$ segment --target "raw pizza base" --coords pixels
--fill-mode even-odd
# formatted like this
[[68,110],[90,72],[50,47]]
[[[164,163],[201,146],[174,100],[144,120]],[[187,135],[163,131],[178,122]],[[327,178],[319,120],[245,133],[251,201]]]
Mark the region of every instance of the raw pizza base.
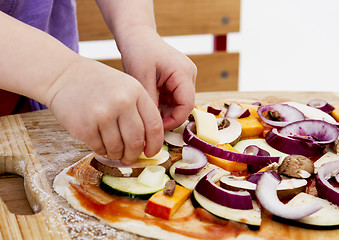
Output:
[[[117,221],[108,221],[100,217],[83,207],[81,203],[74,194],[71,185],[74,184],[80,184],[83,180],[82,172],[77,176],[71,176],[67,173],[70,169],[82,164],[87,164],[88,166],[90,161],[94,156],[94,154],[90,154],[71,166],[63,170],[55,179],[53,186],[56,192],[60,195],[74,208],[79,211],[95,217],[109,225],[117,229],[136,234],[146,237],[158,239],[184,239],[182,240],[191,239],[198,239],[189,237],[173,232],[165,230],[155,225],[147,224],[144,222],[128,218]],[[235,238],[233,237],[217,238],[220,239],[276,239],[279,235],[278,239],[307,239],[309,240],[314,239],[332,239],[337,237],[339,233],[339,229],[329,230],[322,230],[301,228],[297,226],[289,225],[272,220],[272,215],[263,210],[262,223],[259,231],[252,231],[241,233]],[[220,102],[216,102],[211,106],[220,106]],[[196,225],[191,224],[190,228],[195,229]]]
[[[198,239],[196,238],[188,237],[177,233],[165,230],[155,225],[146,224],[142,221],[128,218],[122,219],[118,221],[108,221],[83,207],[81,203],[77,198],[72,190],[72,185],[77,184],[81,185],[84,180],[94,182],[98,180],[88,176],[88,172],[80,169],[76,176],[71,176],[67,173],[73,168],[80,166],[88,166],[94,154],[89,154],[78,162],[67,168],[57,175],[53,183],[54,190],[66,200],[74,209],[94,217],[114,228],[139,235],[144,237],[158,239],[171,240],[175,239],[181,240]],[[255,239],[276,239],[277,235],[280,237],[277,239],[298,239],[302,240],[335,239],[339,233],[339,229],[331,230],[325,230],[307,229],[296,226],[286,224],[272,220],[272,215],[263,210],[262,215],[262,222],[259,231],[253,231],[241,232],[237,237],[229,236],[222,238],[213,238],[216,239]],[[193,231],[197,230],[197,224],[187,222],[184,227],[192,229]],[[188,208],[192,207],[191,204],[188,204],[182,208]],[[95,171],[95,168],[90,167]]]
[[[61,196],[75,209],[79,211],[94,217],[114,228],[139,235],[144,237],[167,240],[171,240],[175,239],[182,240],[187,240],[198,239],[196,238],[189,237],[177,233],[165,230],[157,226],[148,224],[144,222],[129,218],[122,218],[117,221],[108,221],[102,218],[91,211],[85,208],[82,204],[78,199],[72,190],[72,185],[81,185],[86,178],[87,178],[94,183],[96,181],[93,177],[88,175],[87,170],[83,171],[82,166],[87,166],[91,168],[91,171],[97,171],[89,165],[90,161],[95,155],[94,153],[86,156],[78,162],[69,167],[65,169],[57,175],[53,183],[53,187],[56,192]],[[79,167],[77,176],[72,176],[67,173],[71,170],[70,169]],[[247,239],[247,235],[243,234],[236,237],[228,237],[223,239]],[[189,226],[188,222],[185,227],[190,227],[195,230],[199,227],[194,223]],[[186,202],[187,208],[192,208],[191,203]],[[262,239],[261,237],[256,239]],[[98,189],[100,188],[98,185]]]

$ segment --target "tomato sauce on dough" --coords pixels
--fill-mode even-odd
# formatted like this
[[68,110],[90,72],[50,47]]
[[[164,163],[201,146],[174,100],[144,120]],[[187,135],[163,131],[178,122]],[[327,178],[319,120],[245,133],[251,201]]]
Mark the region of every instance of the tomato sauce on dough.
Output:
[[109,194],[103,191],[99,186],[100,180],[100,174],[86,162],[82,162],[69,169],[67,174],[77,178],[80,184],[70,183],[72,192],[83,208],[90,212],[95,216],[108,222],[120,222],[132,220],[142,221],[147,224],[157,226],[164,230],[180,234],[189,237],[200,239],[222,239],[233,238],[242,233],[250,231],[246,225],[237,223],[232,221],[224,220],[218,218],[207,212],[202,214],[200,209],[195,210],[190,200],[175,214],[171,220],[166,220],[154,217],[145,213],[145,209],[147,201]]

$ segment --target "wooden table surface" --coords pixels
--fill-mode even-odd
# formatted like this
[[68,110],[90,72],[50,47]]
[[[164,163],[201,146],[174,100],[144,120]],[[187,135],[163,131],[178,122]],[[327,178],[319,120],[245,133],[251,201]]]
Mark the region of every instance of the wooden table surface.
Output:
[[[104,225],[91,218],[79,213],[75,214],[65,201],[52,190],[52,183],[55,176],[64,168],[76,162],[90,152],[84,143],[75,139],[61,126],[57,122],[49,110],[40,111],[3,117],[0,118],[0,175],[0,196],[5,205],[0,208],[0,215],[7,215],[9,219],[17,222],[20,231],[14,239],[28,239],[32,238],[51,239],[79,239],[83,236],[99,236],[103,238],[118,238],[124,235],[126,239],[143,239],[117,231],[112,232]],[[196,104],[200,105],[211,101],[226,100],[270,101],[289,100],[304,102],[314,98],[326,99],[331,103],[339,103],[339,93],[290,92],[210,92],[206,93],[197,93],[196,98]],[[50,205],[54,205],[51,209],[60,213],[62,217],[53,220],[64,222],[66,226],[59,226],[57,235],[48,238],[48,232],[35,235],[34,227],[21,220],[21,215],[31,217],[34,212],[39,212],[43,208],[49,209]],[[0,218],[0,239],[7,239],[14,234],[3,225]],[[32,174],[27,174],[33,169],[40,178],[47,179],[39,182],[41,189],[35,189],[36,182],[32,181]],[[83,228],[83,221],[79,218],[88,220],[88,225]],[[53,204],[50,204],[50,198],[53,199]],[[7,213],[6,205],[11,213]],[[50,219],[51,215],[45,214]],[[38,219],[37,225],[41,224]],[[23,226],[27,227],[26,231]],[[27,193],[26,199],[25,189]]]

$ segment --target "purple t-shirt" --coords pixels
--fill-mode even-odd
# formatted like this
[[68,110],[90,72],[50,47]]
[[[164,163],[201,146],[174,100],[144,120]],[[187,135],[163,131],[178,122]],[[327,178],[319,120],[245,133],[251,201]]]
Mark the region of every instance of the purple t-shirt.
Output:
[[[76,4],[75,0],[0,0],[0,11],[1,11],[25,23],[48,33],[60,41],[75,52],[78,52],[78,37],[76,15]],[[45,106],[33,100],[31,100],[33,110],[45,109]]]

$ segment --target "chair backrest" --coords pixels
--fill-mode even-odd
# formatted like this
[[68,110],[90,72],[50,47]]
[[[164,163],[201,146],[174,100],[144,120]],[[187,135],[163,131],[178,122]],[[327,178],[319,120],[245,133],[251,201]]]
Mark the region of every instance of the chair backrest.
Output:
[[[215,51],[207,54],[202,54],[188,55],[197,66],[198,70],[196,89],[197,92],[208,91],[217,91],[238,90],[239,53],[230,53],[226,52],[227,34],[230,32],[238,32],[240,24],[240,0],[154,0],[154,8],[158,34],[162,36],[176,36],[202,34],[212,34],[214,37],[214,47]],[[98,8],[93,0],[77,0],[77,6],[79,37],[80,41],[85,41],[113,39],[113,36],[107,28]],[[99,60],[108,65],[123,71],[122,65],[120,59]]]

